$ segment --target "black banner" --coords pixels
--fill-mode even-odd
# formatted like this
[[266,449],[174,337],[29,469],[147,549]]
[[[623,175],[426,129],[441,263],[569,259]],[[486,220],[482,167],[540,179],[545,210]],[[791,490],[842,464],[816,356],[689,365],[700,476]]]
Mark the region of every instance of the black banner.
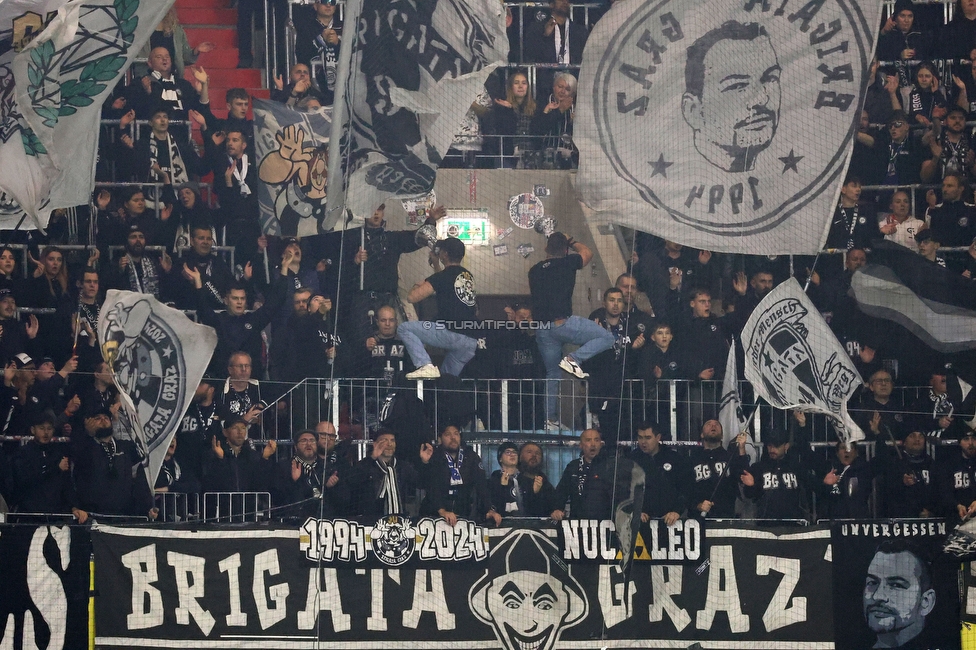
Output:
[[[457,562],[412,560],[411,568],[370,568],[373,564],[324,565],[308,559],[300,545],[310,543],[298,529],[254,528],[227,530],[98,527],[92,531],[96,557],[96,624],[98,645],[144,648],[176,647],[241,648],[257,647],[300,648],[320,639],[333,648],[449,647],[553,650],[554,645],[603,639],[612,647],[648,647],[648,639],[681,649],[699,641],[721,642],[711,647],[778,648],[801,642],[804,648],[833,648],[833,619],[829,529],[757,529],[710,523],[696,562],[666,565],[633,561],[628,582],[616,561],[565,560],[558,527],[551,525],[486,530],[489,554],[485,560]],[[673,534],[672,553],[684,542],[683,534]],[[652,548],[634,548],[651,556]]]
[[0,648],[17,650],[38,648],[52,650],[87,648],[89,565],[91,549],[86,528],[77,526],[0,525]]
[[959,561],[941,551],[947,531],[944,520],[894,520],[835,523],[832,530],[832,542],[834,569],[834,612],[836,624],[836,647],[840,650],[862,650],[866,648],[911,648],[917,650],[948,650],[960,647],[960,623],[958,577]]

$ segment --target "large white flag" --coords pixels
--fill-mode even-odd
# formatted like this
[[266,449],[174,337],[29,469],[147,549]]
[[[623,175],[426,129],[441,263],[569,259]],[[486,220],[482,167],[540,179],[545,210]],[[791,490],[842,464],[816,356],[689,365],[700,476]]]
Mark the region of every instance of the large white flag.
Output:
[[135,442],[147,459],[146,476],[152,489],[170,443],[178,428],[209,362],[217,343],[217,335],[213,328],[195,323],[178,310],[165,306],[150,295],[127,291],[110,290],[98,316],[98,334],[103,358],[111,365],[114,381],[121,394],[124,416]]
[[14,227],[25,211],[28,216],[26,228],[45,227],[52,210],[87,204],[93,187],[101,105],[175,0],[1,0],[0,5],[0,52],[8,43],[10,48],[0,56],[0,227]]
[[333,118],[336,135],[330,145],[327,229],[335,229],[345,208],[351,211],[357,226],[389,197],[415,197],[432,191],[437,169],[490,72],[507,61],[508,49],[504,5],[496,0],[420,0],[392,3],[387,0],[349,0],[346,4],[345,22],[360,27],[345,33],[340,54]]
[[741,334],[745,355],[744,373],[758,395],[777,408],[824,414],[830,419],[840,440],[847,442],[863,440],[865,436],[847,412],[847,401],[863,382],[857,370],[819,312],[795,280],[791,278],[774,289],[761,301],[746,323]]
[[687,245],[714,251],[777,254],[816,252],[824,243],[858,125],[880,17],[880,0],[829,2],[822,0],[711,0],[704,2],[669,0],[619,1],[597,24],[587,40],[580,77],[574,139],[581,153],[578,185],[583,201],[610,220]]

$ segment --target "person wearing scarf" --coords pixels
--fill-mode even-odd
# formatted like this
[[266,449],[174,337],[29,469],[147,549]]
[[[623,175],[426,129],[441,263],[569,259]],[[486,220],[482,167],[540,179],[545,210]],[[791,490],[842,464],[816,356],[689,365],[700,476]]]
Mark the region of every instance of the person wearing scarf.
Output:
[[297,432],[294,436],[294,445],[292,457],[279,462],[276,475],[274,504],[283,508],[277,512],[277,516],[298,518],[302,520],[308,517],[331,517],[336,515],[331,506],[330,500],[323,501],[324,485],[330,478],[323,475],[323,463],[317,452],[318,436],[315,431],[306,429]]
[[159,262],[145,252],[146,240],[145,236],[138,224],[132,223],[126,242],[125,253],[118,261],[118,275],[114,283],[114,288],[148,294],[159,299],[161,294],[161,285],[163,277],[172,270],[172,260],[164,250]]
[[[381,428],[375,433],[373,445],[370,454],[356,465],[351,479],[352,491],[359,499],[354,505],[356,514],[368,520],[372,520],[389,515],[406,513],[406,501],[420,485],[420,475],[414,461],[396,457],[397,447],[396,432],[388,428]],[[433,446],[425,442],[420,448],[419,459],[424,471],[433,454]]]
[[173,192],[173,187],[179,186],[187,182],[191,174],[199,176],[205,175],[209,170],[203,159],[198,156],[195,149],[183,134],[170,132],[170,114],[165,105],[159,105],[152,110],[149,122],[152,131],[132,145],[130,138],[127,145],[133,147],[135,161],[133,175],[139,181],[163,183],[167,192]]
[[439,434],[439,444],[434,450],[430,462],[427,466],[427,493],[420,510],[421,516],[442,517],[449,525],[454,526],[462,519],[468,519],[479,523],[490,520],[497,526],[501,520],[501,515],[492,510],[482,460],[474,450],[462,443],[459,427],[448,423]]

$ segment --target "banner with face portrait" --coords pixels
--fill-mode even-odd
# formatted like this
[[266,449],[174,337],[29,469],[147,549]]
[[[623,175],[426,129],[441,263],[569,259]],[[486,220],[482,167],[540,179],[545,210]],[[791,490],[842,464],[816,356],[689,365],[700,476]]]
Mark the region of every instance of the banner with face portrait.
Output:
[[944,520],[924,520],[851,521],[834,524],[831,531],[834,595],[835,647],[839,650],[862,650],[866,648],[910,648],[918,650],[948,650],[960,647],[960,622],[958,579],[959,560],[942,552],[942,543],[948,531]]
[[879,22],[881,3],[876,0],[712,0],[708,2],[643,0],[617,3],[596,25],[586,44],[580,77],[574,139],[580,151],[579,189],[584,202],[610,220],[680,243],[713,251],[780,254],[816,252],[824,242],[857,129]]
[[310,236],[327,232],[326,191],[328,179],[328,149],[331,127],[331,106],[309,112],[297,111],[279,102],[254,99],[254,122],[256,157],[259,171],[258,198],[260,223],[264,234],[292,237]]

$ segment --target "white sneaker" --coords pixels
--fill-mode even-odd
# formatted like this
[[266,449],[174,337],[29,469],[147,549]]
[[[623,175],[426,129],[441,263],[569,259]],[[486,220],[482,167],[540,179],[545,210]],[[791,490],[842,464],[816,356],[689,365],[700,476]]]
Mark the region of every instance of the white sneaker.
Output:
[[547,420],[544,426],[545,431],[565,431],[569,430],[568,427],[557,421]]
[[435,379],[440,377],[440,371],[434,364],[427,364],[422,366],[414,371],[406,374],[405,377],[407,380],[430,379]]
[[576,360],[569,356],[565,356],[559,363],[559,367],[565,371],[581,379],[585,379],[589,377],[589,374],[585,372]]

